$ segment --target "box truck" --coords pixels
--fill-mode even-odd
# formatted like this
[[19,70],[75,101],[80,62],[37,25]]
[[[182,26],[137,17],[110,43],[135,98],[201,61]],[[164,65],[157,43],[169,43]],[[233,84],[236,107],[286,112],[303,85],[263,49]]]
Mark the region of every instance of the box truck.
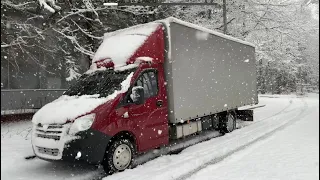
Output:
[[65,91],[61,97],[41,108],[33,117],[32,147],[36,156],[45,160],[77,160],[95,164],[102,164],[106,172],[111,173],[122,171],[139,163],[143,157],[155,157],[161,154],[175,152],[198,142],[231,132],[236,128],[236,118],[252,120],[253,112],[240,107],[258,104],[258,98],[256,84],[255,49],[252,44],[172,17],[164,19],[104,34],[104,39],[94,56],[89,70],[81,76],[75,84]]

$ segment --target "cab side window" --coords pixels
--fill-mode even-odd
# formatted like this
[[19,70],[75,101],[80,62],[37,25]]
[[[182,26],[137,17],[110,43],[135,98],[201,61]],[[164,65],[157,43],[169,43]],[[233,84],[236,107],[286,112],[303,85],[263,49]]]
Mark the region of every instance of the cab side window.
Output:
[[158,92],[158,88],[157,75],[156,71],[148,71],[146,72],[145,72],[140,76],[135,85],[135,86],[139,86],[143,87],[144,91],[145,100],[146,99],[150,97],[156,96]]

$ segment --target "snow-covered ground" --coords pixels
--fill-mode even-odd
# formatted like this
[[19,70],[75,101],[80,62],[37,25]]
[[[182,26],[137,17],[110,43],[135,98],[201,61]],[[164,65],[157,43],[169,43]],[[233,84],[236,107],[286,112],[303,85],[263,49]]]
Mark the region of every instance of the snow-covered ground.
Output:
[[[231,133],[190,147],[175,155],[169,155],[163,156],[132,169],[103,178],[103,180],[127,179],[132,180],[157,179],[161,180],[178,179],[256,179],[319,179],[319,110],[319,94],[309,94],[308,97],[297,97],[293,95],[282,96],[268,95],[260,95],[259,101],[267,106],[255,110],[254,122],[238,123],[239,129]],[[25,122],[1,124],[1,178],[6,179],[44,179],[48,180],[55,179],[99,179],[103,174],[101,169],[86,165],[76,165],[68,163],[58,162],[48,162],[37,159],[27,160],[23,158],[32,154],[30,138],[31,122],[27,121]]]
[[221,162],[207,167],[194,174],[186,180],[204,180],[208,179],[227,180],[258,180],[269,180],[273,179],[282,180],[314,180],[319,179],[319,109],[315,109],[314,111],[308,111],[309,113],[302,118],[294,120],[292,125],[272,135],[266,139],[258,142],[249,147],[230,156]]

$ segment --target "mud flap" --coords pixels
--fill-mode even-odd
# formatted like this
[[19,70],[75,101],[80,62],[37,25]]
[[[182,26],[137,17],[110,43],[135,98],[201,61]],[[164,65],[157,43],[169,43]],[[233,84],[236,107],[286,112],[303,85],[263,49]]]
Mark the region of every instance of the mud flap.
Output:
[[253,110],[238,110],[236,111],[237,117],[237,119],[240,119],[244,121],[253,121]]

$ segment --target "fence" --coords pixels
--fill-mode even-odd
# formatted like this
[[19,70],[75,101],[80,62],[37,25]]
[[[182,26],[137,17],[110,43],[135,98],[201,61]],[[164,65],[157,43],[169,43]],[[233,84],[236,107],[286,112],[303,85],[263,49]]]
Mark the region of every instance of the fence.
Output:
[[65,90],[63,89],[12,89],[8,90],[1,90],[1,115],[15,114],[28,113],[33,113],[37,110],[39,109],[46,104],[54,100],[60,96],[62,95]]

